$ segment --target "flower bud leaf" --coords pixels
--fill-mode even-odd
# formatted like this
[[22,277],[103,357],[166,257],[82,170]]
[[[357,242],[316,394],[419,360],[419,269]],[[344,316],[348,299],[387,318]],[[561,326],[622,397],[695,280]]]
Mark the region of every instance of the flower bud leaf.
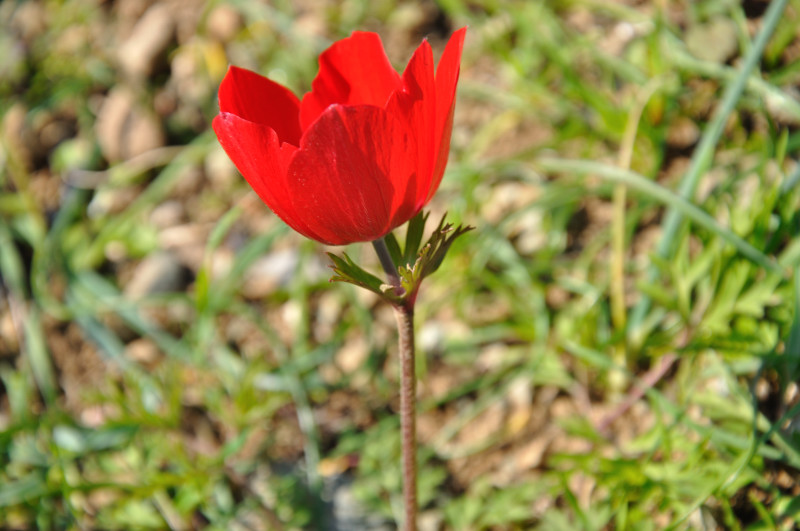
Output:
[[394,264],[403,263],[404,255],[401,249],[398,241],[394,234],[390,231],[384,238],[387,248]]
[[352,261],[352,260],[345,252],[342,258],[332,253],[327,253],[330,258],[333,262],[332,268],[334,272],[334,276],[329,280],[332,282],[347,282],[367,289],[381,296],[384,296],[384,291],[381,287],[385,284],[382,280],[364,270]]
[[[345,252],[342,257],[328,253],[333,263],[332,268],[335,274],[330,280],[350,283],[372,291],[391,304],[413,306],[419,288],[424,278],[433,273],[439,268],[448,250],[456,238],[473,229],[473,227],[460,225],[456,227],[449,223],[445,223],[445,215],[424,245],[420,248],[421,237],[429,214],[425,213],[415,217],[409,225],[406,240],[406,248],[402,252],[396,238],[392,235],[385,237],[386,245],[395,263],[401,263],[397,269],[400,287],[388,284],[357,266]],[[397,256],[405,261],[399,262]]]
[[[439,268],[450,247],[456,238],[474,229],[474,227],[460,225],[456,227],[449,223],[445,223],[446,213],[442,218],[438,226],[434,231],[419,254],[420,259],[418,261],[421,268],[421,278],[424,278],[433,273]],[[427,252],[425,248],[430,248]]]
[[398,263],[404,264],[411,264],[419,254],[423,234],[426,223],[429,216],[429,212],[421,212],[409,221],[407,230],[403,260]]

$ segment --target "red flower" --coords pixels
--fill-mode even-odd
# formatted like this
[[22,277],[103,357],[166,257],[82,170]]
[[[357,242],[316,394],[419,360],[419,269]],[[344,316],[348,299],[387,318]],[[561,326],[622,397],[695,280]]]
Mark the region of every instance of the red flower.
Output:
[[220,114],[213,120],[213,127],[223,148],[248,182],[270,209],[296,231],[314,240],[333,245],[376,240],[415,216],[429,201],[440,184],[448,155],[461,53],[466,27],[453,34],[434,74],[433,55],[427,40],[418,47],[401,76],[392,68],[377,34],[359,31],[335,43],[320,56],[320,71],[302,101],[287,89],[253,72],[231,66],[219,89]]

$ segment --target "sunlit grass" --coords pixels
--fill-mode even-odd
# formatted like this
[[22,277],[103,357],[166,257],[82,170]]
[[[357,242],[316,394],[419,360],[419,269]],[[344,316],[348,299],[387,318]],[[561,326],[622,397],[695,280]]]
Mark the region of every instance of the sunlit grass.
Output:
[[[796,275],[800,262],[798,167],[800,104],[790,88],[798,83],[799,1],[772,2],[766,12],[721,1],[674,5],[589,2],[343,2],[308,11],[288,3],[231,3],[241,18],[235,34],[223,43],[205,22],[218,3],[202,5],[192,40],[174,43],[165,60],[189,53],[194,92],[174,92],[176,110],[164,116],[170,148],[137,160],[107,161],[100,154],[96,129],[97,101],[125,81],[117,70],[109,37],[99,33],[73,48],[57,46],[76,25],[117,24],[120,12],[99,10],[83,0],[45,3],[50,15],[20,59],[16,30],[0,37],[8,66],[0,66],[0,431],[0,527],[27,529],[265,529],[330,528],[345,504],[362,529],[395,522],[400,494],[397,368],[392,315],[376,298],[341,283],[330,284],[326,250],[293,234],[262,206],[230,167],[219,163],[219,148],[206,123],[217,112],[214,91],[228,61],[256,69],[303,93],[314,77],[316,55],[332,40],[359,28],[380,31],[398,68],[423,35],[440,47],[450,31],[469,24],[449,169],[432,204],[432,218],[473,225],[421,291],[418,306],[420,499],[423,517],[440,529],[793,529],[800,520],[797,493],[800,447],[796,433],[800,336]],[[143,263],[167,252],[177,264],[168,290],[134,294],[129,286]],[[717,19],[729,20],[735,54],[719,60],[704,57],[694,40]],[[136,89],[141,105],[166,108],[164,89],[176,73],[167,68]],[[350,246],[346,252],[379,273],[369,246]],[[44,123],[69,130],[56,145],[44,145]],[[14,6],[0,5],[3,27],[20,29]],[[180,205],[180,217],[169,218],[170,206]]]

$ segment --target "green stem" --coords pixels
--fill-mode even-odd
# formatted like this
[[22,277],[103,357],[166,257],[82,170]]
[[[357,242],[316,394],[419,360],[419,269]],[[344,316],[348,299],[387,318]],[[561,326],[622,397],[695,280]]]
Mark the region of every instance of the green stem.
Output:
[[[615,185],[613,196],[613,214],[611,228],[612,254],[611,252],[609,291],[612,321],[616,329],[622,331],[627,327],[627,308],[625,300],[624,271],[626,248],[625,228],[626,224],[626,212],[627,186],[620,182]],[[637,95],[627,121],[619,151],[618,166],[624,170],[630,169],[639,123],[648,101],[664,83],[663,77],[657,77],[650,80]],[[623,339],[613,346],[615,363],[620,366],[627,366],[628,360],[627,338],[623,334]],[[613,392],[622,391],[628,384],[628,378],[625,372],[614,370],[609,375],[609,382]]]
[[402,295],[404,291],[401,285],[400,279],[397,270],[397,268],[392,259],[384,239],[381,238],[372,242],[374,248],[382,266],[388,277],[390,284],[395,287],[395,291],[398,295]]

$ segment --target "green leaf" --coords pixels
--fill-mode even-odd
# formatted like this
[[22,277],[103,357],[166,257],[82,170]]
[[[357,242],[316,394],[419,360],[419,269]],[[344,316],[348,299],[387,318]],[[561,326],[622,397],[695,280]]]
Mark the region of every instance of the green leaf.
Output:
[[548,171],[572,172],[578,174],[592,174],[609,181],[626,185],[633,190],[665,204],[681,215],[685,216],[700,226],[714,233],[731,245],[742,255],[766,270],[774,273],[783,274],[783,269],[775,260],[759,250],[728,228],[723,226],[714,218],[699,207],[677,194],[637,173],[601,163],[586,161],[551,158],[538,159],[539,166]]
[[[455,239],[475,228],[470,226],[465,227],[461,226],[454,228],[452,224],[445,224],[446,213],[433,233],[426,244],[426,246],[431,248],[427,261],[424,261],[422,265],[423,269],[422,278],[424,278],[436,271],[440,266],[443,261],[446,254]],[[422,257],[422,252],[419,256]]]
[[410,220],[408,225],[405,246],[405,250],[402,262],[398,265],[405,265],[407,266],[413,262],[419,254],[420,246],[424,230],[429,214],[422,211]]
[[781,374],[784,386],[790,382],[795,380],[800,362],[800,267],[795,272],[793,296],[794,300],[794,315],[786,342],[785,347],[785,352],[783,361],[784,369]]
[[24,269],[21,258],[14,243],[13,236],[8,226],[5,222],[0,222],[0,272],[5,284],[16,298],[21,301],[26,297],[25,278]]
[[388,233],[384,238],[386,245],[393,262],[396,264],[404,262],[404,256],[396,237],[393,233]]
[[[398,294],[392,285],[385,283],[378,278],[362,269],[345,253],[342,258],[329,252],[328,255],[334,263],[332,267],[335,273],[331,280],[351,283],[374,292],[389,302],[396,305],[412,304],[423,279],[437,270],[455,239],[474,228],[460,226],[454,229],[452,224],[445,224],[445,215],[424,246],[418,251],[425,223],[429,214],[421,213],[410,221],[407,233],[405,253],[401,253],[396,237],[390,234],[383,238],[397,272],[403,292]],[[397,268],[397,257],[403,254],[404,262]],[[410,255],[410,249],[414,249],[414,253]]]
[[221,244],[224,239],[243,212],[241,208],[235,207],[227,212],[219,222],[215,226],[209,236],[206,247],[202,266],[198,272],[195,284],[196,288],[196,307],[199,313],[205,312],[209,307],[209,303],[211,287],[211,257],[213,253]]
[[328,255],[334,263],[333,268],[335,274],[330,281],[343,282],[347,282],[367,289],[385,298],[396,299],[393,295],[391,287],[383,282],[377,277],[367,272],[353,262],[351,258],[344,252],[343,258],[329,252]]
[[[455,239],[474,228],[468,226],[464,227],[460,226],[454,229],[452,224],[445,224],[446,213],[439,224],[423,247],[418,253],[413,266],[399,266],[398,273],[405,292],[404,298],[413,300],[421,284],[422,280],[437,270],[441,264],[447,252]],[[414,238],[417,237],[416,230],[421,234],[421,227],[414,227]],[[427,215],[422,218],[423,225]],[[411,240],[414,246],[418,245]],[[409,231],[413,230],[409,226]]]
[[19,480],[5,484],[0,486],[0,507],[7,507],[18,504],[38,498],[44,495],[48,492],[48,487],[43,477],[36,473],[32,473]]
[[46,342],[39,309],[35,306],[30,306],[24,324],[25,348],[36,383],[46,400],[51,403],[57,398],[57,387],[55,371],[52,365],[51,358]]

